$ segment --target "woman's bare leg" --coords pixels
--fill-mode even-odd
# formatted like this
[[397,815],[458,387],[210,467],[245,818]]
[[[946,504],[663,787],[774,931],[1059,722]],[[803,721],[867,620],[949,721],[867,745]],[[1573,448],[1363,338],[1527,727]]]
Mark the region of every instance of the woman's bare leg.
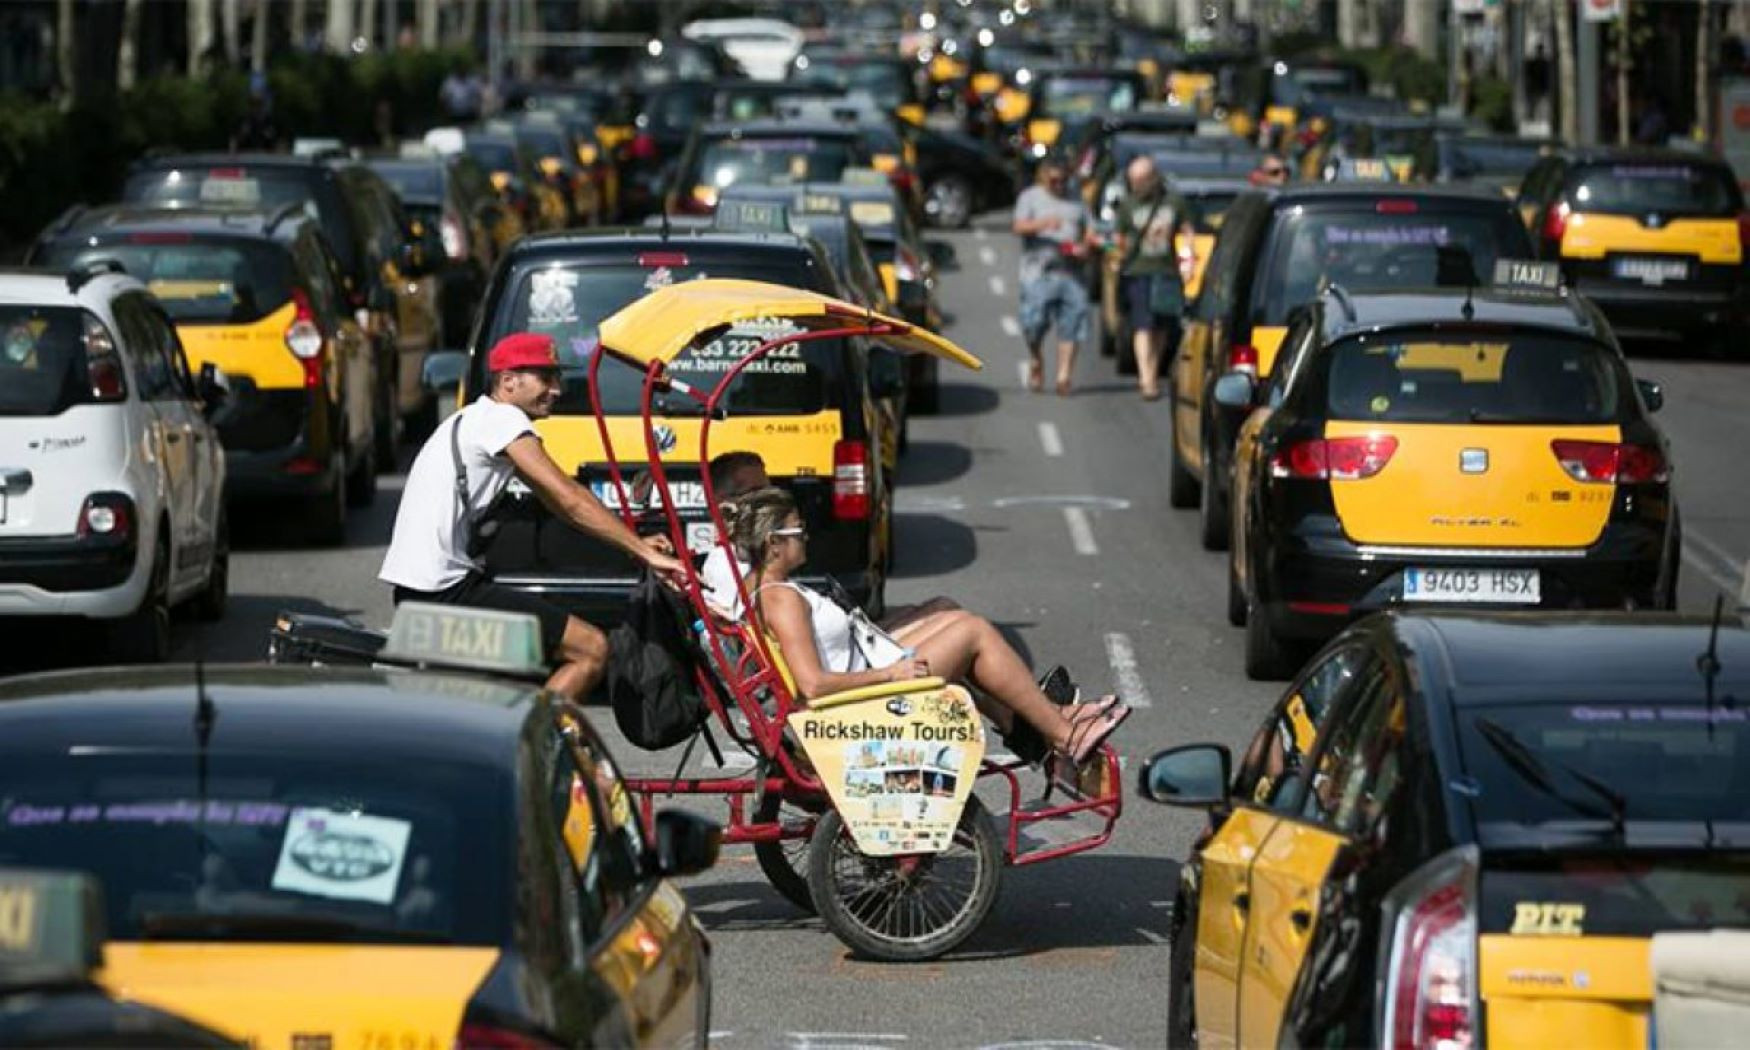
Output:
[[964,679],[1032,725],[1055,747],[1064,747],[1070,734],[1070,718],[1040,691],[1025,663],[989,621],[967,612],[943,613],[933,630],[921,634],[916,641],[906,641],[929,666],[932,673],[949,680]]

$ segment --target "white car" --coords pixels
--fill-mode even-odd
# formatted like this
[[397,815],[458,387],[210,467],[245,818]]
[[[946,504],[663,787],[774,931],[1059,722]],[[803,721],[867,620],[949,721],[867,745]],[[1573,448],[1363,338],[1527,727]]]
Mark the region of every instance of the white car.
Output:
[[72,616],[105,622],[114,657],[151,662],[168,656],[171,606],[189,601],[203,618],[219,619],[226,602],[229,546],[224,509],[225,458],[207,412],[222,399],[225,379],[216,369],[191,376],[174,327],[147,287],[103,260],[70,274],[11,271],[0,275],[0,617]]
[[687,39],[718,43],[727,55],[737,61],[752,79],[772,81],[785,80],[804,43],[804,34],[797,27],[781,20],[762,18],[726,18],[693,21],[682,28],[682,33]]

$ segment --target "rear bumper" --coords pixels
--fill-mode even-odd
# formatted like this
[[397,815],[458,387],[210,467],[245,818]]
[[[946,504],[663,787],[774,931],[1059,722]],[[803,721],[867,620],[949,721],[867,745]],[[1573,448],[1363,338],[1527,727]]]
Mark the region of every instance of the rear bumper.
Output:
[[107,618],[125,615],[137,607],[145,587],[146,565],[138,556],[138,543],[62,536],[0,541],[0,616],[37,616],[78,615]]
[[1574,286],[1601,309],[1619,337],[1640,338],[1680,337],[1703,331],[1713,331],[1750,322],[1750,295],[1746,294],[1742,283],[1730,290],[1687,288],[1683,287],[1653,288],[1626,282],[1596,278],[1579,278]]
[[[331,425],[338,420],[323,399],[303,390],[250,390],[223,411],[217,420],[226,457],[226,493],[229,498],[248,500],[290,498],[327,494],[339,480],[333,467],[335,435]],[[314,460],[321,467],[311,473],[290,469],[296,460]]]
[[[588,622],[605,628],[617,625],[624,619],[627,603],[635,581],[634,577],[576,577],[528,574],[502,574],[493,579],[497,585],[539,596]],[[861,571],[833,576],[860,607],[867,609],[877,585],[877,578],[872,572]],[[819,590],[826,589],[825,576],[801,576],[798,582]]]
[[285,450],[274,452],[250,452],[228,451],[226,458],[226,498],[242,501],[294,499],[328,494],[343,480],[327,459],[323,468],[313,473],[298,473],[288,469],[293,462],[308,455],[301,442]]
[[[1665,528],[1646,522],[1612,522],[1593,546],[1575,551],[1492,551],[1487,549],[1403,548],[1358,545],[1343,537],[1335,522],[1325,518],[1331,529],[1322,533],[1305,530],[1278,543],[1264,556],[1256,584],[1259,607],[1278,634],[1293,638],[1323,641],[1349,622],[1373,612],[1393,608],[1546,611],[1658,607],[1665,556]],[[1540,599],[1536,604],[1404,602],[1404,571],[1409,568],[1536,569],[1540,576]]]

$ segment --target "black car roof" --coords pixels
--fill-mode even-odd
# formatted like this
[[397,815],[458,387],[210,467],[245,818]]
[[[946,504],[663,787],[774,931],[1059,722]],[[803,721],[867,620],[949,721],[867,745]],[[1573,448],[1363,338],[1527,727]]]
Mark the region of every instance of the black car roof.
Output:
[[836,122],[821,120],[791,120],[775,118],[763,118],[758,120],[739,122],[719,121],[706,124],[702,134],[708,137],[730,138],[799,137],[812,138],[816,137],[852,141],[858,137],[860,129]]
[[[209,745],[213,753],[254,752],[353,759],[389,766],[402,762],[509,766],[535,690],[530,686],[485,678],[412,671],[230,665],[210,665],[203,670],[204,684],[215,713]],[[18,677],[0,681],[0,754],[66,754],[71,748],[96,746],[195,749],[196,676],[191,666],[88,669]]]
[[1383,185],[1366,183],[1307,183],[1256,191],[1272,199],[1278,208],[1298,204],[1314,204],[1326,201],[1345,203],[1376,203],[1383,198],[1398,200],[1411,199],[1421,202],[1487,206],[1499,210],[1510,209],[1510,204],[1498,191],[1459,184],[1441,185]]
[[282,153],[198,153],[151,154],[134,161],[129,171],[156,170],[204,167],[239,167],[301,169],[318,172],[331,172],[335,167],[330,160],[320,157],[305,157]]
[[665,236],[659,228],[643,227],[604,228],[556,231],[528,236],[517,241],[506,253],[506,258],[518,262],[537,257],[606,253],[631,249],[644,250],[718,248],[735,251],[807,252],[803,238],[793,233],[733,231],[707,226],[685,227],[676,225]]
[[[1539,614],[1470,614],[1453,612],[1393,617],[1395,635],[1420,655],[1423,674],[1436,679],[1455,707],[1517,702],[1631,699],[1649,704],[1696,704],[1705,699],[1705,686],[1697,661],[1708,648],[1713,621],[1705,616],[1645,613]],[[1722,619],[1715,650],[1720,670],[1714,681],[1715,699],[1722,707],[1750,702],[1750,627],[1737,615]]]
[[1637,146],[1629,147],[1591,146],[1575,147],[1556,146],[1551,152],[1578,165],[1609,163],[1648,163],[1701,166],[1724,168],[1727,163],[1721,158],[1711,154],[1670,148]]
[[81,235],[107,235],[166,230],[198,236],[220,236],[280,241],[292,239],[303,224],[315,222],[307,215],[303,202],[293,202],[277,208],[265,209],[245,207],[169,206],[145,203],[116,203],[74,209],[57,220],[44,234],[45,239]]
[[[1336,300],[1337,309],[1325,309],[1323,338],[1328,341],[1358,332],[1393,328],[1467,324],[1535,328],[1568,332],[1603,339],[1607,330],[1579,298],[1565,292],[1528,292],[1479,286],[1473,290],[1451,287],[1326,293],[1326,302]],[[1463,312],[1468,301],[1470,308],[1469,317]]]

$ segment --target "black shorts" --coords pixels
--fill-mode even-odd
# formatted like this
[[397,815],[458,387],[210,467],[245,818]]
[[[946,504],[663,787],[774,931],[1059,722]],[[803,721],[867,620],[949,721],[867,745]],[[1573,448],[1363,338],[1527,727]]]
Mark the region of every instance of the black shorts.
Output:
[[396,585],[392,591],[395,604],[410,601],[473,607],[533,615],[539,620],[544,659],[550,664],[555,662],[570,616],[564,609],[535,595],[500,586],[480,575],[471,573],[460,582],[437,592],[420,591]]
[[1123,305],[1127,322],[1131,331],[1153,330],[1166,332],[1175,327],[1179,317],[1175,314],[1157,314],[1150,304],[1150,278],[1147,274],[1135,275],[1122,276]]

